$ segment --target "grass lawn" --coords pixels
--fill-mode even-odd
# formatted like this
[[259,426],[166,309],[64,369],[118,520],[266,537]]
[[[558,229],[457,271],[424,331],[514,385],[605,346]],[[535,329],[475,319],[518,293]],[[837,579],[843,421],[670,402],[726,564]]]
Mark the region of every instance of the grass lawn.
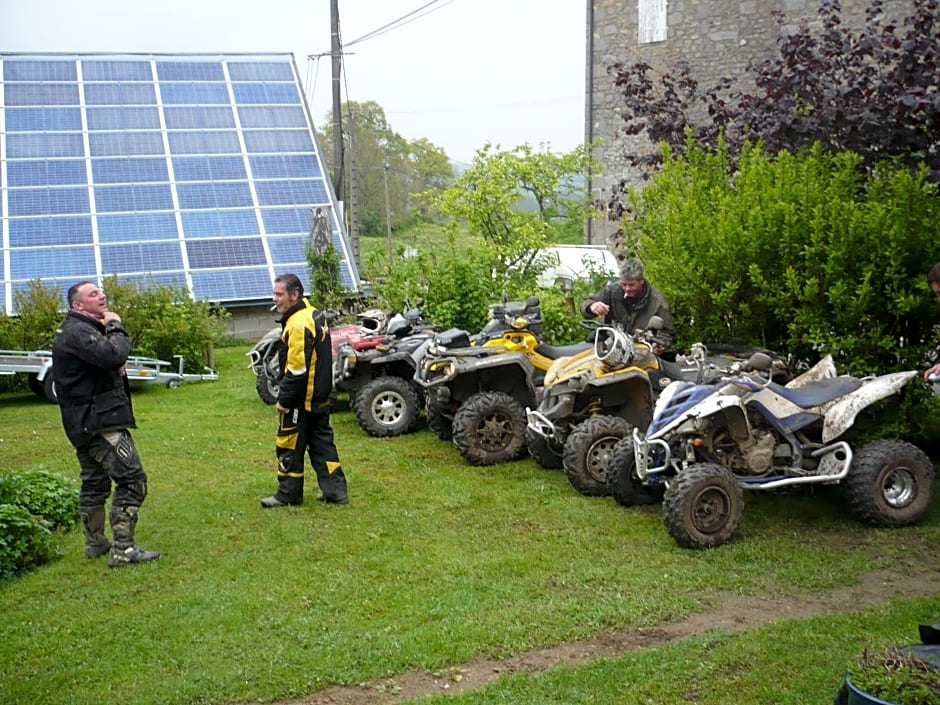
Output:
[[[481,659],[501,659],[611,632],[659,629],[737,599],[767,598],[767,607],[851,587],[870,570],[933,571],[937,589],[893,600],[888,608],[859,606],[849,597],[837,611],[736,630],[712,629],[650,648],[528,674],[515,674],[455,699],[467,703],[830,703],[846,668],[862,647],[913,641],[918,622],[940,622],[940,502],[920,526],[886,531],[861,525],[848,515],[837,492],[749,496],[740,539],[714,551],[696,552],[676,548],[663,527],[658,507],[623,509],[611,499],[584,498],[572,489],[562,472],[542,470],[531,460],[485,468],[465,466],[454,448],[423,428],[408,436],[377,440],[363,433],[343,400],[332,418],[352,500],[348,506],[320,506],[311,472],[305,506],[262,511],[258,499],[274,491],[274,410],[258,400],[246,356],[247,346],[216,351],[220,381],[186,384],[178,389],[136,387],[137,440],[151,488],[138,525],[138,542],[163,554],[155,563],[116,570],[83,557],[81,530],[61,537],[62,559],[0,585],[0,703],[96,704],[108,701],[125,705],[264,702],[311,696],[331,686],[376,683],[415,671],[441,672]],[[58,408],[25,391],[0,396],[0,471],[41,466],[77,478],[77,462],[60,426]]]

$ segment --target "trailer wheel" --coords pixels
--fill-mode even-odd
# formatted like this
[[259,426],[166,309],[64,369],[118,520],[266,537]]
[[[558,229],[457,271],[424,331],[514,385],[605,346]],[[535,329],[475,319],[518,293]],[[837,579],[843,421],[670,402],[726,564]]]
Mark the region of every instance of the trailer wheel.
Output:
[[58,403],[57,393],[54,381],[54,375],[48,370],[43,380],[43,388],[44,394],[49,401],[53,403]]
[[27,373],[27,383],[30,390],[38,396],[45,398],[46,394],[43,382],[38,379],[38,375],[35,373]]

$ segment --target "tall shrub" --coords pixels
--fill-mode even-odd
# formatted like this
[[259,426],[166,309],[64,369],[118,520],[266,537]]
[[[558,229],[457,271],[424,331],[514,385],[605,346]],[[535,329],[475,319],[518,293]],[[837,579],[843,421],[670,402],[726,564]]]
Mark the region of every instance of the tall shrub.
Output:
[[726,151],[705,152],[692,146],[683,159],[666,152],[663,170],[642,193],[632,192],[631,197],[637,217],[631,225],[652,280],[665,291],[675,310],[682,345],[701,339],[758,344],[793,352],[807,360],[831,353],[845,372],[871,374],[892,370],[922,368],[935,342],[932,328],[939,314],[923,279],[938,254],[936,246],[940,232],[940,201],[925,169],[915,172],[886,163],[871,171],[860,170],[858,157],[850,153],[830,154],[815,146],[794,155],[784,152],[770,158],[759,146],[748,146],[732,174]]

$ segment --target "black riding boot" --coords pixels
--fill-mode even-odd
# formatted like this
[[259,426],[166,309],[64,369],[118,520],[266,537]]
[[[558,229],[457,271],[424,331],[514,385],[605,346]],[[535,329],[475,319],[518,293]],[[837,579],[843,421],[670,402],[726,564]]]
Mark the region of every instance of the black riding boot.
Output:
[[110,517],[113,539],[109,557],[109,566],[113,568],[127,565],[155,560],[161,555],[157,552],[147,550],[135,544],[135,529],[138,518],[139,507],[134,506],[120,507],[112,506]]
[[84,555],[91,559],[99,557],[108,553],[112,544],[104,533],[105,525],[105,506],[80,506],[80,515],[84,530],[85,540]]

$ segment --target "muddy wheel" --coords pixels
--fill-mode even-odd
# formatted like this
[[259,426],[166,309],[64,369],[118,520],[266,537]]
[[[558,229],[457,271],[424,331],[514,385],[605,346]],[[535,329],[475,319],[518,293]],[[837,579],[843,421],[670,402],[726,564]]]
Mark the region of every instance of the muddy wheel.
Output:
[[562,450],[546,438],[528,429],[525,431],[525,441],[528,452],[536,461],[541,468],[552,470],[563,468]]
[[678,545],[687,548],[699,549],[719,546],[731,540],[737,532],[743,513],[743,492],[731,471],[719,465],[710,463],[694,463],[688,465],[674,478],[665,494],[663,502],[663,518],[668,531]]
[[630,435],[633,427],[623,418],[608,416],[596,416],[588,419],[575,426],[566,441],[563,453],[563,467],[570,483],[582,494],[588,496],[609,496],[610,492],[607,480],[607,467],[609,453],[621,439]]
[[353,406],[357,420],[362,429],[372,436],[377,437],[395,436],[412,431],[415,427],[418,417],[418,397],[411,383],[401,377],[393,376],[383,376],[370,381],[361,387],[354,398]]
[[623,506],[631,506],[655,504],[662,501],[665,488],[661,483],[651,486],[644,485],[635,472],[635,465],[634,444],[632,439],[628,437],[619,441],[611,451],[608,460],[608,483],[611,493],[616,501]]
[[471,397],[460,406],[453,419],[453,442],[464,459],[472,465],[487,465],[519,459],[525,452],[525,442],[526,420],[524,407],[512,397],[502,392],[481,392]]
[[439,411],[428,409],[426,414],[428,426],[439,439],[445,441],[451,441],[453,436],[452,425],[452,420],[444,415]]
[[901,526],[915,523],[923,517],[932,502],[936,481],[935,470],[928,456],[915,445],[899,440],[884,439],[871,442],[862,447],[853,458],[852,466],[844,481],[848,503],[851,510],[860,520],[876,526]]
[[274,405],[278,400],[279,383],[271,380],[264,373],[256,375],[256,389],[260,398],[265,404]]

